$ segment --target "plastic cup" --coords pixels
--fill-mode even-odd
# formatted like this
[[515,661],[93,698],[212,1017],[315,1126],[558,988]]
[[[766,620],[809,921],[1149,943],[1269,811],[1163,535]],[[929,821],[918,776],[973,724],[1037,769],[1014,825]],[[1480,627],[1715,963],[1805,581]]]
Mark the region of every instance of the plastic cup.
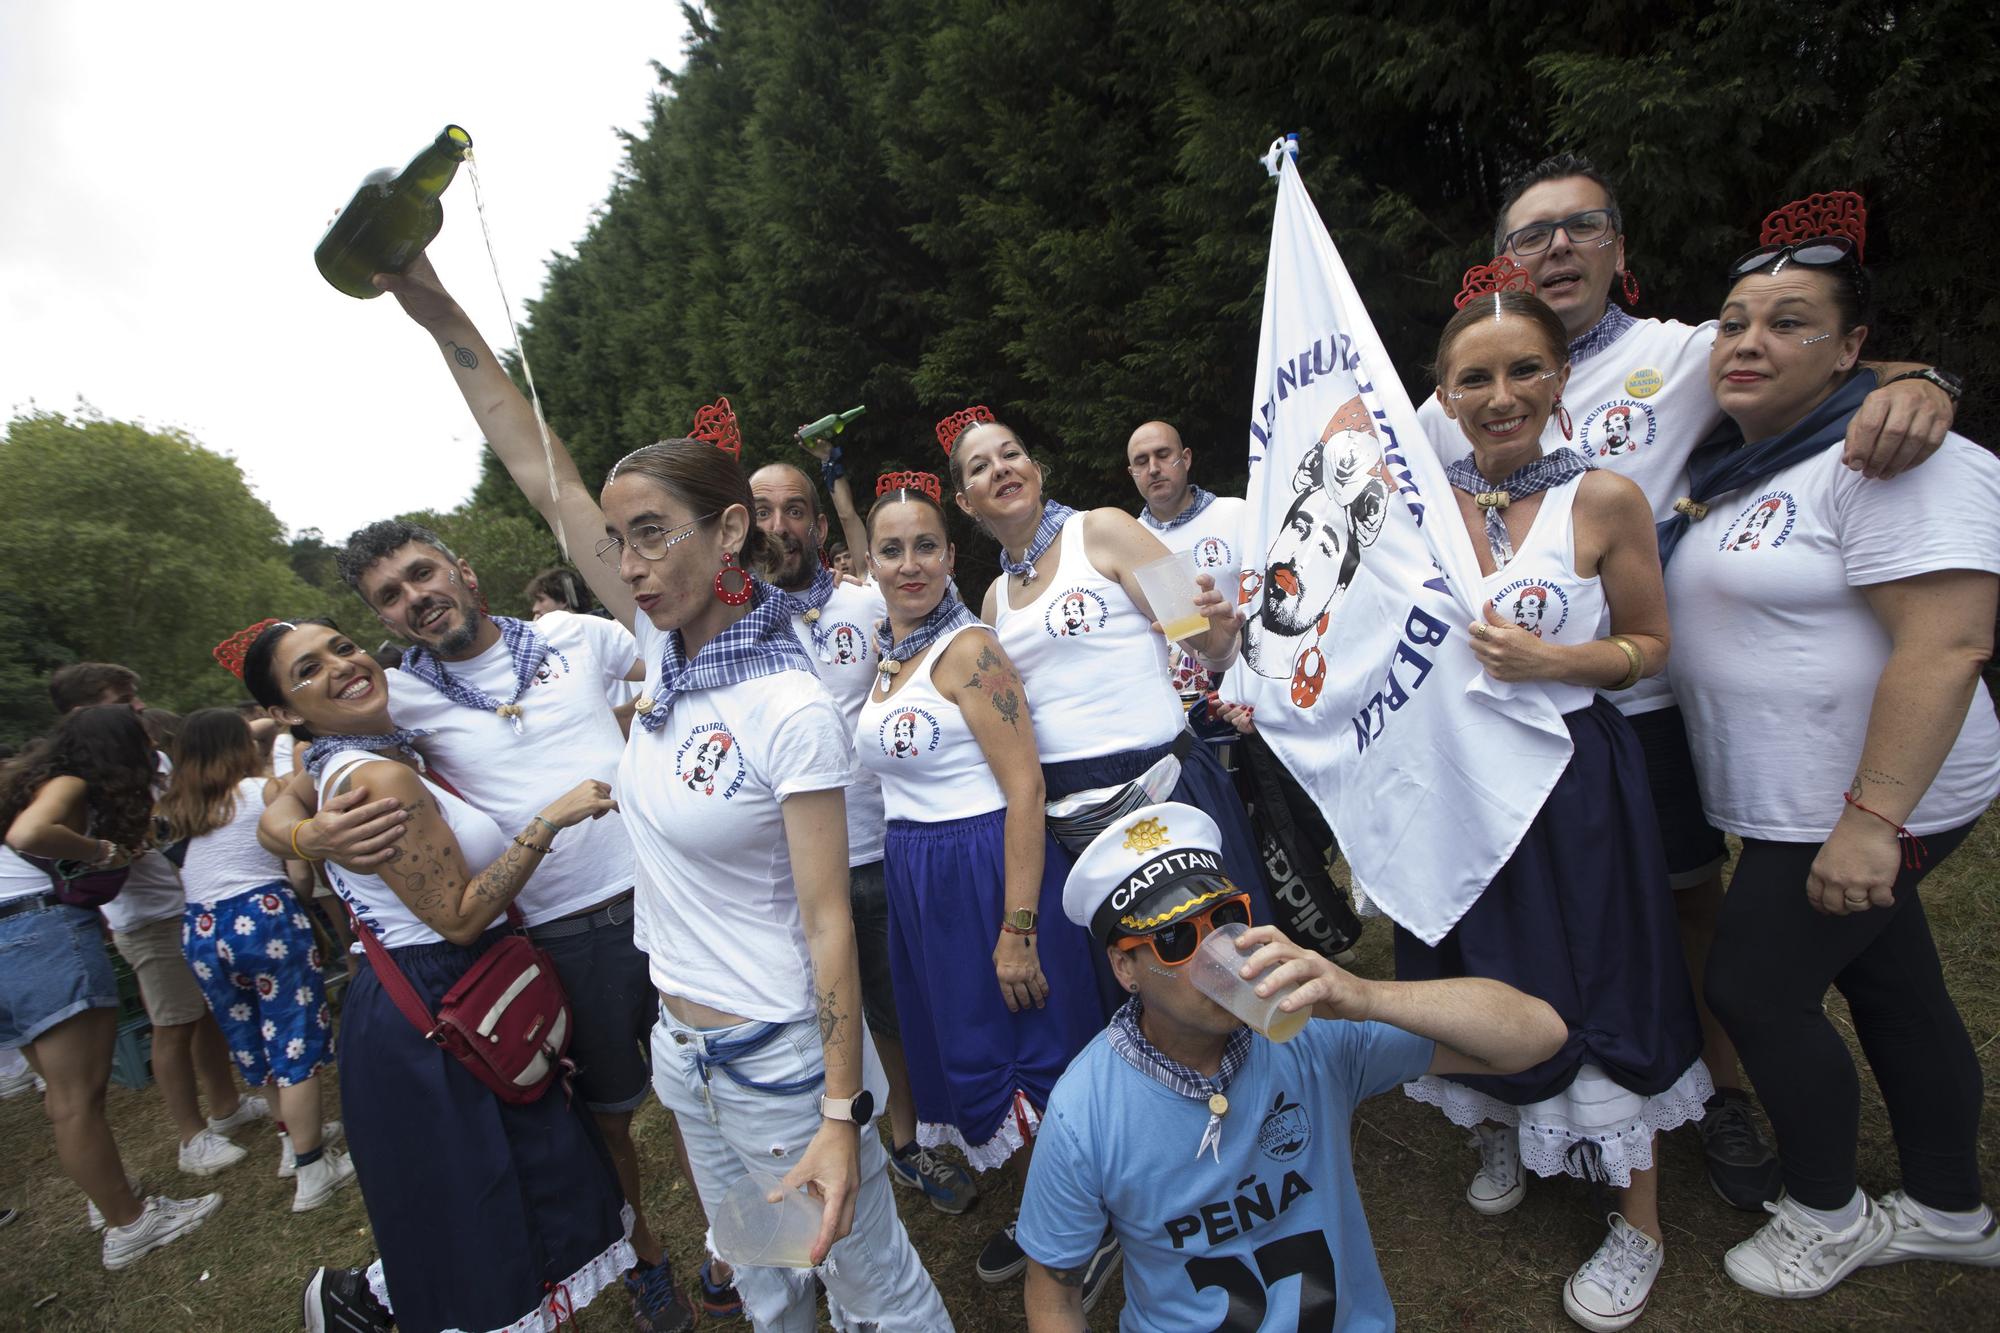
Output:
[[1196,610],[1194,603],[1198,592],[1193,552],[1181,552],[1138,566],[1134,572],[1165,637],[1171,642],[1179,642],[1205,633],[1209,627],[1209,621]]
[[[822,1202],[802,1190],[783,1190],[781,1177],[752,1171],[730,1184],[721,1199],[711,1223],[716,1251],[733,1267],[810,1268],[810,1253],[822,1227]],[[773,1190],[782,1190],[784,1196],[776,1205],[766,1200]]]
[[1190,983],[1210,999],[1274,1042],[1286,1042],[1302,1030],[1310,1014],[1306,1009],[1290,1013],[1281,1011],[1277,1005],[1297,987],[1285,987],[1267,999],[1256,994],[1257,982],[1244,980],[1238,973],[1248,955],[1238,952],[1236,942],[1249,928],[1240,922],[1217,927],[1202,939],[1194,957],[1185,965]]

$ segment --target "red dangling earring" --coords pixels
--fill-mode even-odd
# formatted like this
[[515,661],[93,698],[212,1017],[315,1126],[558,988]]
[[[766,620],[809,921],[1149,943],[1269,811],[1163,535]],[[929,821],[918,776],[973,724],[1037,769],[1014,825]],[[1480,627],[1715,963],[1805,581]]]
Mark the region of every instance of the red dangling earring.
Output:
[[[733,607],[745,605],[752,597],[753,580],[746,571],[736,566],[734,552],[725,552],[723,566],[717,573],[714,580],[714,594],[718,601]],[[733,574],[740,584],[733,589],[728,585],[727,578]]]
[[1560,398],[1556,398],[1554,405],[1558,423],[1566,440],[1573,440],[1573,429],[1571,417]]
[[1629,268],[1621,274],[1623,294],[1628,307],[1636,308],[1640,298],[1640,290],[1639,283],[1634,273]]

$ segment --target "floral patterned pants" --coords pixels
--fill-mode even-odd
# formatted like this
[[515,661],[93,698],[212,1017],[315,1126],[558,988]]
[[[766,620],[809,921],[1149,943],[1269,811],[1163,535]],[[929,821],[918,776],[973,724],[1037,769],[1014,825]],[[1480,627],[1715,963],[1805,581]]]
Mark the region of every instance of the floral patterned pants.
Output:
[[274,1076],[279,1086],[291,1086],[315,1075],[330,1056],[330,1019],[320,970],[321,958],[306,915],[287,884],[278,882],[210,904],[189,903],[184,915],[183,945],[192,968],[247,1083],[256,1087]]

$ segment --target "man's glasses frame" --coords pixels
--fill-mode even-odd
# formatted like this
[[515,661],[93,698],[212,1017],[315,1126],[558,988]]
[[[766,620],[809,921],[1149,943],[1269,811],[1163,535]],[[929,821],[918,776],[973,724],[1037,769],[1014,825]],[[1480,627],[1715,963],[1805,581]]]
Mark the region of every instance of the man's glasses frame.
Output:
[[1247,926],[1254,924],[1249,894],[1238,891],[1230,894],[1203,910],[1146,935],[1122,937],[1115,941],[1117,948],[1131,952],[1143,945],[1149,947],[1158,962],[1167,967],[1183,966],[1196,954],[1203,938],[1221,926],[1239,922]]
[[1593,246],[1600,248],[1611,245],[1617,237],[1623,223],[1616,209],[1596,208],[1581,211],[1557,220],[1532,222],[1508,234],[1502,241],[1501,252],[1526,257],[1542,253],[1552,244],[1555,232],[1562,229],[1575,247]]

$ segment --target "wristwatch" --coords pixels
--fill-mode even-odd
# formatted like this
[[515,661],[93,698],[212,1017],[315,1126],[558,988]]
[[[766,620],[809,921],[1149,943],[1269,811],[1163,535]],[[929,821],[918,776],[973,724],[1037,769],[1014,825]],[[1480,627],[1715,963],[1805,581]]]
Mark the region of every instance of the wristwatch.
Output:
[[1889,379],[1886,384],[1894,384],[1903,380],[1916,379],[1925,380],[1942,390],[1955,405],[1961,400],[1964,392],[1964,382],[1961,377],[1934,367],[1929,367],[1902,373]]
[[839,1099],[821,1096],[819,1105],[822,1117],[826,1119],[864,1125],[872,1118],[875,1109],[873,1094],[865,1089],[851,1098]]
[[1030,934],[1035,932],[1039,913],[1033,908],[1022,908],[1003,914],[1003,926],[1019,933]]

